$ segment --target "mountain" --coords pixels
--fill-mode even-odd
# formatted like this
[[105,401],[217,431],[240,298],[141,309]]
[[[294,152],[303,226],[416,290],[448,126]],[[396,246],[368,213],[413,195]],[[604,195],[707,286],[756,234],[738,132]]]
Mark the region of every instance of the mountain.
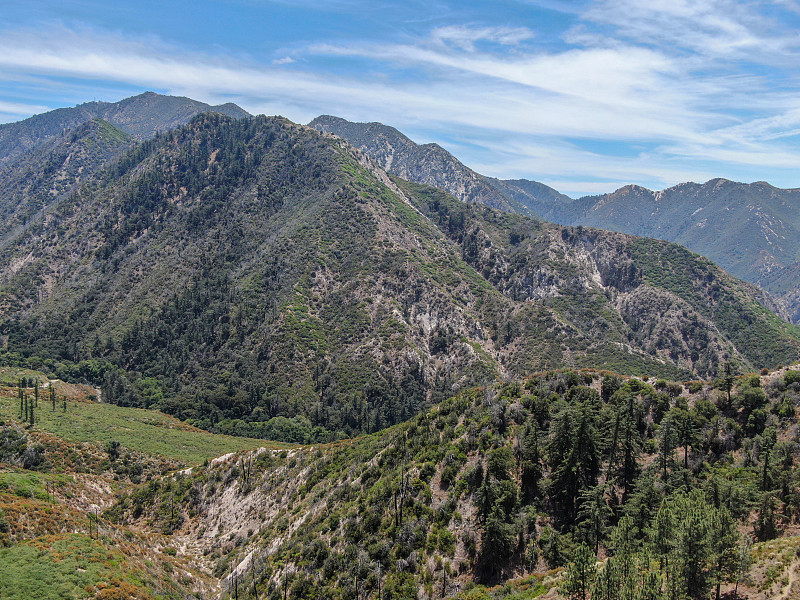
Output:
[[624,373],[684,377],[717,373],[728,359],[748,370],[796,361],[800,332],[769,311],[770,299],[754,287],[734,279],[708,261],[674,244],[586,228],[564,227],[460,201],[438,189],[391,178],[381,168],[342,140],[279,118],[258,117],[239,120],[206,112],[185,126],[133,146],[52,205],[44,216],[9,231],[0,254],[0,359],[47,365],[52,372],[101,384],[105,401],[157,407],[209,429],[249,436],[305,441],[379,429],[406,419],[432,403],[470,385],[564,366],[610,368]]
[[149,139],[158,133],[186,124],[196,114],[212,111],[227,115],[237,119],[247,117],[248,113],[236,105],[231,103],[214,106],[184,97],[165,96],[151,92],[147,92],[114,103],[102,102],[88,102],[72,108],[62,108],[36,115],[19,122],[0,125],[0,168],[17,156],[46,140],[60,135],[93,119],[105,120],[137,140]]
[[[796,370],[734,380],[733,405],[706,383],[678,384],[660,380],[652,384],[607,374],[568,371],[542,374],[526,380],[466,391],[391,429],[334,444],[233,454],[158,480],[124,495],[103,516],[130,530],[164,532],[182,555],[204,555],[203,566],[217,576],[229,594],[296,598],[306,600],[365,598],[486,600],[581,597],[586,588],[594,588],[593,598],[709,598],[718,583],[726,598],[734,589],[754,599],[793,597],[798,539],[791,514],[799,506],[794,487],[800,473],[791,458],[797,443],[787,440],[798,423],[793,405],[766,429],[749,417],[786,409],[785,393],[799,381]],[[757,464],[742,451],[754,444],[767,444],[773,435],[774,459],[762,453]],[[590,567],[572,581],[582,550]],[[671,438],[668,431],[689,425],[693,435]],[[639,585],[648,593],[639,595],[629,591]],[[759,399],[749,407],[745,398]],[[761,493],[770,484],[775,492]]]
[[337,117],[319,116],[308,125],[341,137],[362,150],[388,171],[406,179],[444,189],[463,201],[481,203],[510,212],[531,215],[564,225],[594,227],[675,242],[709,258],[737,277],[758,285],[774,295],[793,322],[800,323],[800,279],[794,275],[800,270],[800,189],[778,189],[764,182],[745,184],[716,178],[703,184],[685,183],[657,192],[632,184],[609,194],[572,199],[541,183],[524,179],[500,180],[475,173],[437,144],[417,145],[397,130],[379,123],[353,123]]
[[780,299],[794,321],[800,320],[800,278],[787,277],[787,273],[798,272],[800,265],[800,189],[778,189],[764,182],[745,184],[715,178],[703,184],[687,183],[656,192],[636,186],[626,186],[611,194],[581,198],[570,204],[557,206],[542,216],[564,224],[580,224],[664,239],[679,243],[709,258],[736,276],[760,285]]
[[507,211],[535,216],[540,203],[548,205],[554,201],[564,202],[572,200],[541,183],[521,180],[505,181],[483,176],[465,166],[451,154],[437,144],[418,145],[394,128],[378,123],[354,123],[334,116],[324,115],[314,119],[308,125],[321,131],[337,135],[363,151],[389,173],[410,181],[421,183],[445,190],[463,202],[474,202]]
[[115,103],[93,102],[43,113],[17,123],[0,125],[0,214],[3,218],[0,228],[0,248],[7,243],[8,234],[30,220],[43,218],[49,206],[71,191],[81,182],[88,179],[137,140],[149,139],[158,133],[186,124],[194,115],[210,111],[228,115],[234,118],[243,118],[249,115],[233,103],[213,106],[187,98],[167,96],[147,92]]
[[[3,598],[353,598],[491,600],[582,597],[703,598],[742,593],[755,600],[796,596],[800,473],[796,460],[800,372],[785,368],[737,377],[737,373],[797,361],[800,331],[774,314],[770,297],[679,245],[595,228],[563,226],[457,199],[443,190],[397,178],[341,139],[275,116],[235,119],[211,111],[146,141],[138,141],[106,120],[94,118],[41,142],[0,172],[3,223],[0,263],[0,574]],[[545,193],[535,182],[494,182],[512,194]],[[150,410],[122,406],[155,407],[234,438],[216,435]],[[775,286],[791,286],[792,265],[773,271]],[[303,444],[263,444],[242,434]],[[684,381],[702,375],[717,376],[715,381]]]
[[800,284],[786,274],[800,269],[800,223],[798,207],[800,190],[782,190],[761,182],[747,185],[716,178],[704,184],[685,183],[656,193],[636,185],[626,186],[611,194],[572,199],[541,183],[524,179],[502,180],[487,177],[474,172],[436,144],[419,146],[395,129],[378,123],[353,123],[336,117],[322,116],[313,120],[309,125],[347,140],[376,160],[388,171],[406,179],[444,189],[463,201],[482,203],[502,210],[535,216],[564,225],[581,225],[664,239],[681,244],[709,258],[736,276],[759,285],[776,296],[782,307],[794,322],[800,322]]
[[126,149],[134,145],[132,138],[106,121],[94,119],[40,142],[37,147],[10,160],[0,171],[0,248],[11,242],[20,231],[35,220],[44,218],[49,207],[70,193],[83,182],[90,179],[108,163]]

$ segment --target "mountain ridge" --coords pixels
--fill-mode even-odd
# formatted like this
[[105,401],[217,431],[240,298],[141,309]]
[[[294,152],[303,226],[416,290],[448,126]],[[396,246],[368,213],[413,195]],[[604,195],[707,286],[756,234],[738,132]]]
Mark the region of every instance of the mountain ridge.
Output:
[[[436,143],[418,145],[396,129],[379,123],[354,123],[329,115],[322,115],[311,121],[308,125],[321,131],[338,135],[376,160],[379,166],[388,172],[404,179],[433,186],[445,190],[464,202],[478,202],[498,209],[535,216],[528,205],[536,195],[515,186],[513,182],[505,182],[480,175],[457,160],[453,155]],[[542,197],[559,197],[558,192],[544,185],[534,182],[538,187],[538,195]]]
[[148,91],[116,102],[87,102],[72,108],[61,108],[39,114],[18,122],[0,125],[0,167],[16,156],[46,140],[93,119],[104,119],[138,140],[148,139],[157,133],[185,123],[197,113],[213,111],[237,118],[249,116],[247,112],[232,103],[213,106],[185,97],[167,96]]
[[[648,237],[654,237],[681,244],[711,259],[736,276],[761,286],[775,295],[794,323],[800,322],[800,282],[787,286],[788,274],[800,268],[800,189],[779,189],[765,182],[740,183],[721,178],[714,178],[705,183],[686,182],[656,192],[632,183],[609,193],[572,199],[540,183],[527,180],[501,180],[483,176],[466,167],[444,149],[438,148],[436,160],[431,160],[424,151],[396,129],[377,123],[353,123],[336,117],[322,116],[312,121],[310,125],[343,137],[375,158],[387,169],[407,179],[440,187],[466,202],[479,202],[507,211],[530,215],[564,225],[594,227]],[[447,176],[435,175],[443,163],[450,165]],[[399,161],[393,153],[399,148]]]
[[464,387],[559,366],[594,367],[674,377],[716,373],[727,359],[752,369],[795,361],[800,333],[767,311],[769,298],[689,252],[671,244],[587,228],[568,228],[464,202],[436,189],[391,178],[362,152],[339,139],[275,116],[236,120],[214,113],[197,115],[188,125],[135,145],[53,205],[44,221],[24,226],[0,253],[0,334],[8,351],[74,364],[92,376],[108,402],[158,407],[207,428],[257,437],[276,434],[276,428],[315,428],[317,439],[381,429]]

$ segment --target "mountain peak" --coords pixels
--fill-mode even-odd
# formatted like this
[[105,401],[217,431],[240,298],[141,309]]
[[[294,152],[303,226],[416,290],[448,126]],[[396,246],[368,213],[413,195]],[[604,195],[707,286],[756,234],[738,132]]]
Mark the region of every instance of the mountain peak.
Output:
[[616,191],[611,194],[612,196],[631,193],[639,195],[643,194],[652,195],[655,193],[654,191],[642,186],[635,184],[628,184],[616,190]]
[[250,114],[231,102],[215,106],[184,97],[169,96],[148,91],[113,103],[105,102],[89,102],[70,108],[63,108],[35,115],[22,121],[0,125],[0,165],[43,142],[92,119],[103,119],[138,140],[149,139],[157,133],[183,125],[195,115],[204,112],[218,112],[237,119],[246,117]]
[[476,202],[508,212],[538,216],[545,203],[570,200],[545,184],[525,180],[505,181],[481,175],[466,166],[448,151],[437,143],[417,144],[395,128],[377,122],[365,123],[354,123],[339,117],[323,115],[310,122],[309,126],[325,132],[337,135],[364,152],[389,172],[407,180],[440,188],[462,201],[470,203]]

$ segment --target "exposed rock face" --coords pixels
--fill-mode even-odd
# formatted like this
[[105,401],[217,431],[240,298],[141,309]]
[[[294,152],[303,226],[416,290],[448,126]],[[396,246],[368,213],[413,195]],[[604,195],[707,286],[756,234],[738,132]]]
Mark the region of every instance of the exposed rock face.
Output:
[[0,259],[0,331],[11,350],[63,360],[118,365],[104,380],[105,400],[146,406],[163,398],[164,409],[207,426],[223,421],[234,433],[276,417],[302,417],[333,432],[371,431],[407,419],[425,405],[463,387],[549,368],[582,366],[677,377],[715,373],[721,361],[733,356],[750,369],[796,360],[799,333],[762,307],[766,299],[703,259],[669,243],[584,228],[563,227],[496,210],[479,203],[463,203],[437,189],[390,178],[377,164],[342,140],[280,118],[233,119],[208,112],[186,126],[132,147],[54,200],[43,215],[6,232]]
[[334,116],[324,115],[313,120],[309,125],[321,131],[335,134],[372,157],[386,171],[407,180],[443,189],[463,202],[478,203],[510,212],[532,215],[537,214],[534,205],[536,201],[561,197],[555,190],[537,182],[517,181],[503,181],[483,176],[462,164],[454,156],[437,144],[418,145],[394,128],[378,123],[354,123]]
[[672,241],[706,256],[736,276],[761,286],[776,297],[782,311],[796,323],[800,321],[800,219],[800,189],[776,189],[765,182],[744,184],[716,178],[704,184],[685,183],[657,192],[633,184],[611,193],[574,200],[538,182],[526,180],[500,180],[483,176],[466,167],[445,150],[434,144],[419,146],[395,129],[378,123],[353,123],[336,117],[320,116],[309,125],[338,135],[376,159],[388,171],[409,180],[442,188],[463,201],[482,203],[502,210],[535,216],[564,225],[582,225]]

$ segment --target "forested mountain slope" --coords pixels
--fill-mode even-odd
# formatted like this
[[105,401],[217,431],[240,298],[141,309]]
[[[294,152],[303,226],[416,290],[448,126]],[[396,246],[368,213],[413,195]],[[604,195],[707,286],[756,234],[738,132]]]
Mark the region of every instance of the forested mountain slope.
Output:
[[563,225],[594,227],[671,241],[709,258],[737,277],[761,286],[777,298],[795,323],[800,322],[800,280],[796,277],[800,264],[800,190],[776,188],[764,182],[750,184],[714,179],[703,184],[685,183],[657,192],[633,185],[623,187],[613,193],[572,199],[538,182],[527,180],[501,180],[480,175],[462,164],[444,149],[434,144],[419,146],[395,129],[379,123],[353,123],[337,117],[319,116],[310,125],[343,138],[375,159],[388,171],[406,179],[444,189],[463,201],[483,203],[506,211],[532,215]]
[[407,180],[440,188],[463,202],[475,202],[506,211],[536,216],[539,203],[567,202],[572,200],[542,183],[530,181],[505,181],[481,175],[465,166],[446,150],[437,144],[418,145],[394,128],[378,123],[356,123],[328,115],[322,115],[311,121],[309,126],[341,137],[370,156],[387,172]]
[[189,125],[137,145],[53,205],[45,218],[14,230],[0,253],[0,333],[9,360],[50,359],[50,366],[102,384],[106,401],[156,407],[219,431],[303,441],[378,429],[407,419],[426,405],[469,385],[566,365],[615,368],[619,372],[683,376],[716,373],[729,358],[747,369],[796,361],[799,332],[766,309],[770,301],[753,287],[733,279],[708,261],[672,244],[590,229],[556,226],[476,204],[465,204],[438,190],[395,180],[347,143],[280,118],[234,119],[211,113],[195,117]]
[[19,228],[27,226],[34,219],[43,219],[49,206],[69,194],[81,183],[89,179],[111,161],[134,144],[129,136],[106,121],[93,119],[75,128],[43,141],[35,148],[17,157],[0,170],[0,247],[13,240]]
[[650,600],[707,599],[719,589],[723,598],[766,600],[795,597],[800,589],[797,409],[800,398],[800,372],[796,365],[776,371],[681,383],[649,378],[624,378],[609,372],[563,370],[463,392],[392,428],[368,436],[311,446],[293,446],[208,434],[159,413],[96,402],[94,388],[57,381],[49,373],[0,367],[0,595],[7,600],[38,598],[208,598],[249,600],[382,598],[388,600],[531,600],[536,597]]
[[[656,192],[635,186],[626,186],[611,194],[582,198],[568,205],[554,206],[554,211],[544,216],[557,222],[587,225],[664,239],[679,243],[709,258],[736,276],[758,284],[781,300],[795,322],[800,318],[800,305],[796,303],[800,282],[795,276],[800,259],[800,189],[778,189],[764,182],[745,184],[715,178],[703,184],[687,183]],[[792,272],[791,281],[786,277]]]
[[0,125],[0,169],[17,156],[51,138],[59,136],[93,119],[99,119],[107,121],[136,139],[140,140],[149,139],[156,134],[185,124],[196,114],[212,111],[238,118],[249,116],[247,112],[231,103],[214,106],[184,97],[165,96],[151,92],[147,92],[114,103],[104,102],[88,102],[72,108],[62,108],[36,115],[19,122]]
[[125,497],[104,515],[117,523],[169,532],[176,547],[204,554],[232,597],[312,600],[345,598],[525,600],[550,592],[546,597],[649,600],[709,598],[717,590],[761,600],[795,595],[800,539],[792,535],[799,511],[796,420],[800,371],[781,372],[721,380],[716,389],[707,382],[675,383],[620,378],[610,373],[564,371],[541,374],[527,380],[467,391],[390,430],[325,446],[239,454],[156,481]]

